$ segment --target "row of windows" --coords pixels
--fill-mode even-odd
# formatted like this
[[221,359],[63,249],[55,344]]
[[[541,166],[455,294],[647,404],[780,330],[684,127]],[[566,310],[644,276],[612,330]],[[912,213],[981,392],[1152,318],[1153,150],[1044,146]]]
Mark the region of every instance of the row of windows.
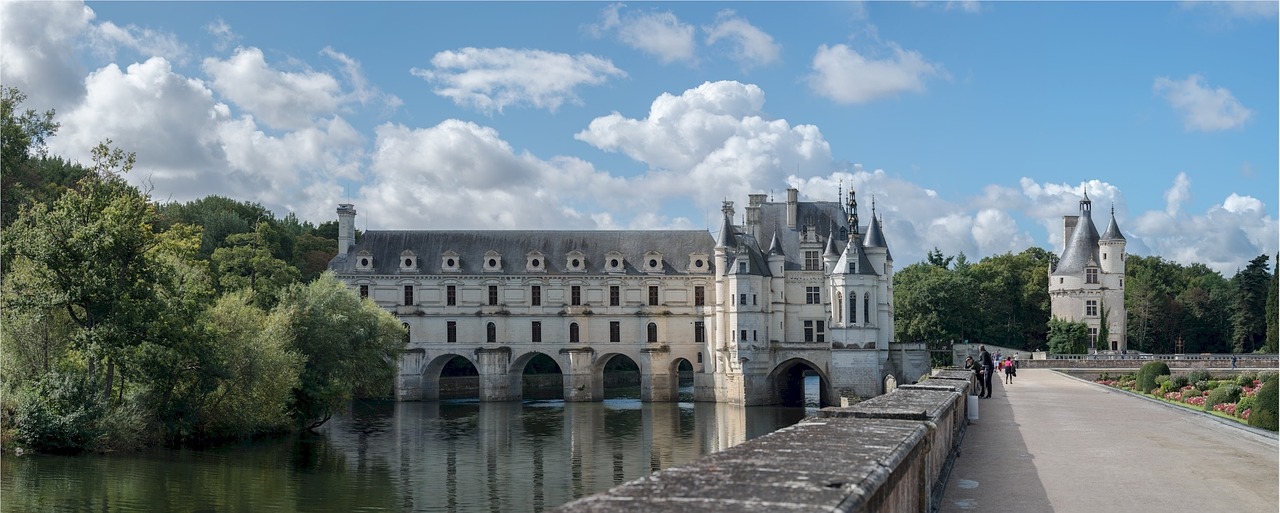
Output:
[[[639,262],[641,271],[650,272],[661,272],[664,268],[664,254],[649,250]],[[605,272],[623,272],[627,263],[625,256],[616,250],[605,254]],[[579,251],[572,251],[566,257],[566,271],[583,272],[587,271],[587,259],[585,254]],[[548,264],[542,252],[534,251],[526,255],[526,272],[545,272]],[[499,272],[503,270],[502,255],[494,251],[487,251],[482,260],[482,270],[488,272]],[[461,258],[456,252],[446,251],[441,257],[441,272],[461,272]],[[418,257],[413,251],[406,250],[401,253],[399,260],[399,270],[415,272],[418,270]],[[707,254],[690,254],[690,272],[705,272],[711,270]],[[374,256],[366,250],[362,250],[357,254],[356,271],[372,271],[374,266]]]
[[[530,288],[529,302],[530,306],[542,306],[542,286],[533,284]],[[582,287],[574,284],[570,289],[570,306],[582,306]],[[609,306],[621,306],[621,286],[609,286]],[[487,305],[499,305],[499,286],[490,284],[487,289]],[[445,302],[447,306],[457,306],[457,286],[449,284],[446,288],[446,295]],[[647,305],[657,307],[660,303],[658,286],[648,286]],[[403,288],[403,305],[415,305],[414,286],[406,284]],[[704,286],[694,286],[694,306],[705,306],[706,296]],[[369,295],[369,285],[359,285],[359,296],[366,299]]]
[[[542,321],[530,321],[530,342],[537,343],[542,343]],[[609,342],[621,342],[621,321],[610,321],[609,328]],[[447,321],[446,328],[446,343],[457,343],[457,321]],[[646,325],[646,341],[650,343],[658,342],[658,328],[656,323],[651,322]],[[486,327],[486,343],[497,343],[497,327],[495,322],[487,322]],[[699,321],[694,323],[694,342],[705,342],[705,326],[703,322]],[[580,328],[578,323],[574,322],[569,324],[569,343],[580,343]],[[409,326],[406,322],[403,326],[406,331],[406,341],[407,341]]]
[[[848,323],[853,324],[858,323],[858,319],[857,298],[856,294],[851,294],[848,312]],[[862,314],[863,322],[870,322],[870,298],[869,293],[863,293]],[[841,322],[840,315],[843,310],[843,294],[837,293],[833,310],[836,312],[836,322]]]

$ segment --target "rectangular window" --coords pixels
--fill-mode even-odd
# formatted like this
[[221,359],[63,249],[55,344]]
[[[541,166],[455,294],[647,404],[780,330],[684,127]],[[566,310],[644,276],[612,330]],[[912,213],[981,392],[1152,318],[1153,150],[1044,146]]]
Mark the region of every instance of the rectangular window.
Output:
[[648,304],[651,306],[657,306],[659,303],[658,286],[648,286]]
[[694,321],[694,339],[696,343],[701,343],[705,342],[705,324],[701,321]]
[[610,286],[609,293],[609,306],[620,306],[620,286]]
[[739,303],[744,306],[748,305],[747,300],[747,294],[743,293],[739,295]]
[[457,342],[457,325],[456,321],[447,321],[447,342],[452,343]]
[[1095,284],[1099,283],[1098,278],[1098,268],[1088,268],[1085,270],[1086,276],[1086,284]]
[[581,305],[581,286],[573,285],[575,286],[571,286],[571,305],[576,306]]
[[488,288],[488,305],[498,305],[498,287],[494,285],[490,285]]
[[456,286],[448,285],[446,291],[446,305],[451,306],[455,306],[457,303],[457,299]]
[[745,341],[747,340],[747,330],[743,329],[740,332],[740,340]]
[[806,304],[820,304],[821,300],[820,287],[806,287]]
[[758,305],[758,298],[756,294],[752,294],[752,304],[753,306]]
[[741,274],[745,274],[749,271],[748,270],[747,262],[743,261],[740,261],[738,265],[738,273]]
[[538,285],[533,285],[531,288],[531,306],[541,306],[541,287]]
[[368,285],[360,285],[359,288],[359,293],[361,298],[367,298],[369,290],[368,289]]
[[803,322],[804,330],[804,342],[814,342],[814,321],[810,320],[806,320]]
[[1086,300],[1086,310],[1085,315],[1088,317],[1094,317],[1098,316],[1098,304],[1097,300]]
[[811,271],[822,270],[820,263],[820,252],[815,250],[804,251],[804,270]]
[[825,321],[820,320],[815,322],[816,326],[815,330],[816,338],[816,342],[821,343],[825,341]]
[[542,342],[542,336],[541,321],[532,321],[531,328],[531,342],[538,343]]
[[1097,348],[1098,338],[1099,332],[1098,328],[1092,328],[1092,327],[1088,329],[1088,334],[1091,348]]
[[620,321],[610,321],[610,342],[620,342],[621,340]]
[[758,341],[757,330],[752,330],[752,341]]
[[404,305],[410,305],[414,304],[413,286],[408,286],[404,286]]
[[705,287],[701,286],[695,286],[694,291],[694,306],[705,306]]

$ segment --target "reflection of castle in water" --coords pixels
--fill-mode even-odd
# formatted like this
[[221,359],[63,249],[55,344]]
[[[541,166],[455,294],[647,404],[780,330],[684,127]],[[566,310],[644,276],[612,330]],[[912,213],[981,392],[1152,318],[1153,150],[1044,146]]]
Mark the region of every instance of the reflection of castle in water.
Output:
[[390,469],[393,481],[398,482],[403,509],[415,511],[536,511],[551,508],[666,468],[681,465],[799,421],[804,414],[803,408],[747,407],[724,403],[643,403],[638,400],[608,400],[601,402],[401,402],[373,417],[335,419],[328,432],[332,445],[347,454],[348,466],[358,469]]

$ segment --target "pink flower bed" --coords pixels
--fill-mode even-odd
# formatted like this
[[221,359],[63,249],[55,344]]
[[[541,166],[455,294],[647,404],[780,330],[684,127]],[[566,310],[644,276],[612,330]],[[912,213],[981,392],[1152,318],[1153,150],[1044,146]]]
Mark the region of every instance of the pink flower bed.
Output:
[[1187,403],[1198,407],[1203,407],[1207,399],[1203,396],[1197,396],[1195,397],[1191,397],[1185,400]]

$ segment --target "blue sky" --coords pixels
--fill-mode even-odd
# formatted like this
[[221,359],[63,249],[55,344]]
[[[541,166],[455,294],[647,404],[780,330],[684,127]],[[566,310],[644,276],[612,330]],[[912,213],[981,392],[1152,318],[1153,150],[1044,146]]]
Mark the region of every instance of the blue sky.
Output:
[[744,206],[747,194],[798,188],[805,199],[836,200],[839,187],[857,189],[865,219],[873,197],[899,268],[920,260],[932,247],[977,259],[1034,245],[1061,252],[1061,216],[1075,213],[1083,190],[1094,200],[1095,222],[1104,228],[1111,206],[1133,253],[1206,264],[1230,277],[1251,258],[1279,250],[1277,3],[1067,2],[699,2],[329,3],[321,2],[6,2],[0,5],[0,81],[28,93],[27,108],[56,108],[62,127],[49,150],[87,163],[89,149],[104,138],[139,155],[131,178],[161,200],[188,201],[213,193],[254,202],[316,222],[331,220],[338,202],[356,203],[361,229],[519,229],[716,228],[722,199]]

